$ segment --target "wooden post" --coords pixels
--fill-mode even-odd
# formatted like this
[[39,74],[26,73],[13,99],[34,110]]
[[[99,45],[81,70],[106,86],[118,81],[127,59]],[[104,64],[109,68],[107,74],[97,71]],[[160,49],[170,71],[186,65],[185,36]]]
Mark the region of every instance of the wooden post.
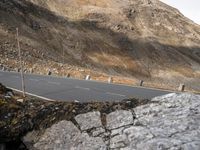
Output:
[[62,64],[63,62],[63,69],[64,67],[65,59],[64,61],[65,58],[64,53],[65,55],[63,46],[62,44],[62,50],[63,60]]
[[22,87],[23,97],[25,97],[25,90],[24,77],[24,73],[22,60],[21,51],[19,39],[19,33],[18,28],[16,28],[17,36],[17,40],[18,50],[19,56],[20,66],[21,70],[20,68],[21,74],[21,81]]

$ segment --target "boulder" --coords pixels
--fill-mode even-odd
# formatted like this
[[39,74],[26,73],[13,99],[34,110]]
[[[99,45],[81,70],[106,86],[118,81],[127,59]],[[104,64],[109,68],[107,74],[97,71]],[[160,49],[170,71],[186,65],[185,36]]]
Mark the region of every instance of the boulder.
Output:
[[100,112],[87,112],[89,113],[81,114],[76,116],[75,119],[79,125],[82,131],[94,128],[101,127],[102,125],[101,121]]
[[106,146],[102,139],[99,137],[96,138],[92,137],[91,137],[86,133],[85,132],[81,133],[77,127],[72,123],[68,121],[62,121],[57,124],[53,125],[51,128],[47,129],[36,144],[34,144],[34,148],[43,150],[47,150],[52,149],[60,150],[77,149],[75,150],[82,149],[89,149],[87,150],[97,149],[106,150]]
[[114,129],[125,126],[133,124],[133,116],[131,111],[119,110],[114,112],[113,112],[107,115],[107,128],[110,129]]

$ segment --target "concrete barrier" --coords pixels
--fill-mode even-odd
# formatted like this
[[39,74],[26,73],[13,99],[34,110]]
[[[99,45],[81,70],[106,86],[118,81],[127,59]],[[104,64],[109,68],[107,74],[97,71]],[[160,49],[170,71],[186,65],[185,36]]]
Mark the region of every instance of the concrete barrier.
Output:
[[71,76],[69,72],[66,77],[69,78],[71,78],[69,77]]
[[108,83],[113,83],[113,77],[109,77],[108,79]]
[[182,92],[185,90],[185,85],[184,84],[180,84],[178,90]]
[[140,84],[138,85],[143,86],[144,81],[142,80],[140,80]]
[[20,69],[18,68],[15,69],[16,72],[20,72]]
[[29,71],[32,75],[33,72],[33,69],[31,68],[30,67]]
[[47,74],[47,75],[51,76],[49,75],[52,75],[52,72],[49,70]]
[[85,78],[85,80],[90,80],[91,76],[90,78],[90,75],[87,75]]

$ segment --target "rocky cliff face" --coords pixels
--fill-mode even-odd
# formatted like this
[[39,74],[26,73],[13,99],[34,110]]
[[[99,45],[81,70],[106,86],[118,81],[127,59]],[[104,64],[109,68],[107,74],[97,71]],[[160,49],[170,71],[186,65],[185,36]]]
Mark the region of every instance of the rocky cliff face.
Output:
[[[0,45],[1,59],[1,64],[7,64],[11,66],[16,66],[16,55],[17,57],[15,38],[15,28],[19,26],[21,46],[27,67],[34,67],[33,64],[43,64],[58,63],[63,63],[75,66],[81,66],[85,68],[94,69],[110,74],[142,78],[147,77],[171,79],[169,80],[180,78],[184,79],[184,77],[196,79],[199,77],[200,59],[200,26],[187,19],[177,10],[157,0],[126,0],[122,1],[112,0],[107,1],[105,0],[94,1],[82,0],[69,0],[65,1],[59,0],[9,0],[11,1],[2,0],[0,3]],[[64,60],[62,58],[64,50]]]

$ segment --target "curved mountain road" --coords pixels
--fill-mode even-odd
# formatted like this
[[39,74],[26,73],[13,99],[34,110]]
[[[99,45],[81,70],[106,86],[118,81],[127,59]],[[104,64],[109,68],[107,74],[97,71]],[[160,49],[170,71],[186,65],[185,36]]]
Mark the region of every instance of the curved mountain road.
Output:
[[[54,100],[71,101],[76,100],[81,102],[94,101],[118,101],[129,98],[137,98],[148,99],[152,98],[156,96],[159,96],[173,92],[168,91],[138,87],[114,84],[110,84],[101,82],[81,80],[69,78],[63,78],[59,77],[49,76],[30,74],[25,74],[25,78],[26,92],[33,94],[50,99]],[[6,72],[0,71],[0,82],[5,85],[12,88],[20,90],[21,86],[20,74],[15,72]]]

